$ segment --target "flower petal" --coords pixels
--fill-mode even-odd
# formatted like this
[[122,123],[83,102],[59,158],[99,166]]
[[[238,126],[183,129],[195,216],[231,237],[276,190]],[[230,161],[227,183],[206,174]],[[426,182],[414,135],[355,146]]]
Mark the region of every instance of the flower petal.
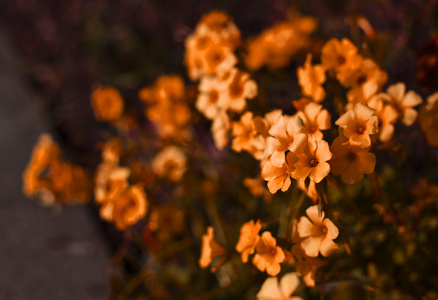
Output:
[[307,256],[312,257],[317,257],[318,255],[322,240],[320,236],[315,237],[313,236],[308,236],[301,244],[302,248]]

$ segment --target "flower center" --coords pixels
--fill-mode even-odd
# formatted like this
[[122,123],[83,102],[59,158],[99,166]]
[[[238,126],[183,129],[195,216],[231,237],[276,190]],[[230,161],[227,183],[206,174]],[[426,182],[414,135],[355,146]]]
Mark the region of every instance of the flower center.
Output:
[[219,95],[218,91],[216,90],[211,90],[209,93],[209,98],[208,96],[209,102],[210,104],[214,104],[218,101]]
[[318,164],[319,163],[316,159],[312,159],[310,162],[311,167],[316,167]]
[[338,65],[343,65],[346,61],[345,57],[341,55],[339,57],[338,55],[337,63],[338,61]]
[[365,129],[363,127],[359,127],[358,130],[358,131],[360,134],[364,133]]
[[327,233],[327,228],[325,227],[323,227],[322,230],[323,233]]
[[351,152],[349,152],[346,157],[347,157],[348,160],[351,161],[355,159],[355,154]]
[[362,75],[357,78],[357,83],[358,85],[362,85],[366,80],[366,76],[364,75]]
[[310,128],[311,132],[315,132],[316,131],[316,127],[314,126],[313,126]]
[[276,248],[272,248],[270,252],[271,252],[272,255],[276,255],[277,251]]

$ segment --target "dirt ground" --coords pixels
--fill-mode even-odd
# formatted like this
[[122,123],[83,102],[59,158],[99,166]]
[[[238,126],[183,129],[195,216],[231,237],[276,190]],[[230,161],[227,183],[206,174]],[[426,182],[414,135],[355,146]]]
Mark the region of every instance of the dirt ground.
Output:
[[28,161],[34,144],[41,133],[49,128],[44,124],[33,99],[33,96],[26,84],[16,63],[17,57],[4,31],[0,27],[0,164],[1,168],[0,191],[0,299],[16,300],[25,299],[55,299],[59,300],[80,299],[107,299],[109,294],[108,286],[110,253],[108,245],[89,206],[65,208],[61,214],[56,214],[49,208],[42,207],[24,197],[21,191],[21,175]]

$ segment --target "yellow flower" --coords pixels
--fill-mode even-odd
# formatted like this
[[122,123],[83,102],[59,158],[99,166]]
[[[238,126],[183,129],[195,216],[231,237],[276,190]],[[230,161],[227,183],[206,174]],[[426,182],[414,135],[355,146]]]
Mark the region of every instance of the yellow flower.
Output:
[[368,148],[371,144],[371,140],[369,135],[377,133],[378,129],[378,120],[377,116],[374,116],[374,110],[363,104],[357,103],[353,110],[349,110],[338,119],[335,124],[343,128],[342,134],[349,139],[349,143],[353,146],[358,146],[364,148]]
[[338,228],[327,218],[324,219],[324,211],[318,211],[317,204],[308,208],[305,212],[311,221],[307,218],[303,216],[297,225],[297,230],[300,238],[302,238],[301,247],[306,255],[310,257],[317,257],[319,252],[326,257],[335,251],[339,247],[333,240],[338,236],[339,232]]
[[253,219],[243,225],[240,230],[240,235],[238,243],[236,245],[236,251],[241,253],[242,262],[247,262],[249,255],[254,253],[255,247],[257,242],[259,238],[258,234],[261,228],[260,219],[255,224]]
[[285,256],[283,251],[280,247],[276,246],[276,239],[272,237],[271,232],[263,232],[262,236],[258,240],[256,244],[256,249],[257,253],[253,259],[253,264],[261,271],[266,271],[269,275],[274,276],[278,274],[281,270],[280,263],[284,261]]
[[324,89],[321,85],[325,82],[326,78],[324,69],[321,65],[311,66],[312,55],[308,54],[305,62],[304,67],[298,67],[297,73],[299,84],[301,87],[303,94],[311,98],[316,102],[320,102],[324,99],[326,94]]
[[117,120],[122,116],[124,106],[122,97],[118,90],[113,87],[109,86],[105,86],[95,89],[91,96],[91,102],[95,115],[96,119],[104,121],[112,122]]

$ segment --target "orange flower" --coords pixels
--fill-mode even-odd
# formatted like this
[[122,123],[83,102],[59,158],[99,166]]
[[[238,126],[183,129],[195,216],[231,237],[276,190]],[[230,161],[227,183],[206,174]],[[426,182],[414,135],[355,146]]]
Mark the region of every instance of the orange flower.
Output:
[[280,263],[284,261],[285,256],[283,251],[280,247],[276,246],[276,239],[272,237],[271,232],[265,231],[262,235],[258,240],[256,244],[256,249],[257,253],[253,259],[253,264],[261,271],[266,271],[269,275],[274,276],[278,274],[281,270]]
[[298,275],[303,277],[304,284],[309,287],[314,287],[315,283],[316,271],[327,263],[319,259],[307,256],[303,251],[299,243],[292,246],[292,253],[296,260],[295,268]]
[[146,105],[145,113],[146,117],[156,125],[157,125],[159,134],[163,137],[173,138],[177,140],[184,139],[190,136],[190,132],[187,128],[191,120],[191,113],[186,101],[186,92],[183,80],[180,76],[174,75],[166,75],[158,78],[153,86],[142,88],[139,92],[139,97]]
[[273,26],[265,30],[258,36],[248,41],[247,54],[245,58],[245,63],[249,70],[255,71],[265,65],[273,69],[283,67],[288,65],[292,56],[308,44],[309,36],[316,28],[317,24],[316,19],[309,17],[294,16],[291,20],[282,21],[274,24]]
[[379,118],[379,140],[383,142],[387,142],[392,138],[394,131],[394,124],[398,118],[398,114],[396,109],[392,105],[384,103],[384,99],[387,99],[386,94],[381,93],[372,97],[368,102],[367,105],[371,108],[375,110],[374,114]]
[[257,86],[255,82],[249,78],[249,74],[234,68],[224,73],[220,73],[218,77],[203,77],[199,85],[199,90],[200,92],[196,102],[196,108],[209,119],[213,119],[222,112],[225,112],[229,110],[237,112],[242,112],[246,105],[246,99],[253,99],[257,94]]
[[268,136],[268,132],[271,126],[271,122],[274,123],[273,119],[278,118],[281,114],[281,110],[276,110],[265,115],[265,118],[259,117],[253,117],[253,113],[249,111],[242,115],[240,121],[232,123],[232,134],[233,136],[232,149],[237,152],[244,150],[253,155],[257,160],[261,160],[264,158],[265,142]]
[[425,132],[428,144],[434,147],[438,147],[438,91],[427,98],[427,105],[423,105],[420,111],[420,124],[423,131]]
[[213,258],[224,256],[226,252],[224,248],[217,243],[214,238],[214,231],[212,227],[207,227],[207,233],[203,235],[202,239],[201,256],[199,260],[199,264],[201,268],[207,268],[210,264]]
[[380,90],[387,80],[387,76],[386,72],[382,70],[377,66],[375,62],[370,59],[364,59],[358,69],[349,70],[347,74],[343,77],[341,83],[346,87],[351,87],[347,94],[347,97],[349,101],[349,105],[353,106],[357,103],[365,103],[374,95]]
[[115,121],[120,118],[123,112],[124,105],[122,97],[118,90],[113,87],[109,86],[105,86],[95,89],[91,96],[91,104],[93,108],[96,119],[111,122]]
[[343,38],[341,41],[334,39],[330,39],[323,47],[321,51],[321,62],[323,66],[326,70],[334,69],[337,74],[337,78],[342,82],[345,75],[348,76],[348,72],[353,69],[357,69],[360,65],[362,60],[361,56],[357,52],[357,48],[347,38]]
[[152,169],[158,177],[166,178],[172,181],[180,181],[185,173],[187,160],[186,156],[180,148],[173,146],[168,146],[158,153],[154,158],[152,162]]
[[305,193],[309,198],[313,200],[314,203],[317,203],[316,202],[319,198],[316,188],[316,185],[314,181],[310,179],[309,185],[306,187],[305,181],[298,181],[296,182],[296,186],[301,190],[305,192]]
[[116,200],[113,204],[113,220],[118,230],[124,230],[129,227],[133,225],[140,219],[145,216],[148,206],[143,188],[139,185],[133,185],[123,191]]
[[260,219],[255,224],[253,219],[243,225],[240,230],[240,235],[238,243],[236,245],[236,251],[241,253],[241,257],[242,261],[246,263],[249,255],[254,253],[255,247],[257,242],[259,238],[258,234],[261,228]]
[[299,279],[296,273],[288,273],[283,275],[279,283],[277,277],[270,277],[266,279],[256,296],[258,300],[302,300],[302,298],[296,296],[292,297],[292,295],[299,285]]
[[186,38],[185,45],[186,47],[185,62],[188,68],[189,76],[192,80],[196,80],[205,75],[213,75],[222,70],[228,70],[238,61],[232,52],[240,42],[240,34],[231,17],[223,12],[217,11],[213,11],[203,16],[203,17],[193,33]]
[[302,132],[304,126],[302,120],[297,116],[291,116],[282,115],[275,124],[272,125],[269,131],[270,137],[268,137],[266,141],[265,156],[272,164],[274,166],[278,168],[282,168],[286,157],[285,152],[289,151],[297,153],[303,149],[307,142],[307,135]]
[[353,146],[359,146],[365,148],[370,146],[371,144],[370,134],[375,134],[378,130],[378,120],[377,116],[374,116],[374,110],[363,104],[357,103],[353,110],[349,110],[334,123],[344,129],[342,134],[349,139],[349,143]]
[[329,149],[329,146],[327,142],[323,140],[317,142],[309,140],[308,145],[303,151],[297,154],[298,162],[294,164],[295,170],[291,174],[292,177],[299,181],[304,181],[308,175],[310,179],[316,183],[318,183],[330,173],[330,165],[326,162],[331,159],[332,155]]
[[229,140],[228,138],[228,134],[231,127],[230,122],[229,116],[225,113],[219,113],[214,119],[212,125],[211,130],[213,137],[214,142],[216,146],[218,149],[222,149],[227,145]]
[[334,175],[341,175],[341,179],[344,183],[351,184],[356,183],[363,179],[363,174],[371,174],[374,170],[376,162],[375,154],[368,152],[370,148],[363,148],[356,146],[352,146],[347,143],[347,139],[342,136],[338,136],[334,141],[330,149],[334,155],[330,161],[331,170]]
[[290,188],[291,182],[291,174],[294,170],[294,164],[298,161],[298,157],[294,153],[290,152],[286,155],[286,159],[281,168],[279,168],[273,165],[269,159],[265,161],[261,171],[261,175],[264,180],[269,182],[267,185],[269,190],[272,194],[276,193],[280,189],[284,192]]
[[317,257],[319,252],[326,257],[335,251],[339,247],[333,240],[338,236],[339,232],[338,228],[333,223],[333,222],[326,218],[324,220],[324,211],[319,212],[317,205],[309,207],[305,212],[312,222],[311,223],[307,217],[301,217],[297,226],[297,230],[300,237],[305,239],[301,242],[301,246],[305,254],[310,257]]
[[62,161],[59,147],[47,133],[40,136],[40,137],[32,153],[31,159],[23,174],[23,193],[28,197],[35,197],[44,205],[48,206],[52,205],[78,203],[84,203],[90,200],[90,179],[88,174],[79,166]]
[[390,100],[395,107],[398,112],[402,115],[402,122],[407,126],[412,125],[415,121],[417,117],[418,113],[412,108],[422,103],[422,99],[418,94],[413,91],[410,91],[405,94],[405,83],[397,83],[387,88],[387,94],[390,96]]
[[246,188],[248,188],[248,189],[252,196],[258,197],[262,196],[264,202],[269,203],[271,202],[272,198],[272,197],[271,193],[267,190],[263,180],[260,175],[258,177],[254,178],[250,178],[248,177],[244,178],[243,183]]
[[[116,166],[101,164],[99,167],[96,178],[95,193],[95,199],[96,203],[101,204],[100,213],[100,217],[104,220],[111,222],[114,220],[113,215],[114,207],[114,203],[118,200],[120,196],[129,186],[128,181],[127,181],[130,174],[130,170],[129,169]],[[104,168],[105,166],[109,167],[108,169]]]
[[324,99],[326,94],[324,89],[321,85],[325,82],[326,78],[324,69],[321,65],[311,66],[312,55],[308,54],[305,62],[304,67],[298,67],[297,74],[300,87],[301,86],[303,94],[311,98],[316,102],[320,102]]
[[322,106],[315,103],[308,103],[302,111],[298,111],[297,114],[302,120],[305,127],[302,130],[302,132],[307,134],[310,139],[318,141],[323,139],[323,133],[319,130],[325,130],[330,129],[331,125],[331,117],[326,109],[321,110]]

